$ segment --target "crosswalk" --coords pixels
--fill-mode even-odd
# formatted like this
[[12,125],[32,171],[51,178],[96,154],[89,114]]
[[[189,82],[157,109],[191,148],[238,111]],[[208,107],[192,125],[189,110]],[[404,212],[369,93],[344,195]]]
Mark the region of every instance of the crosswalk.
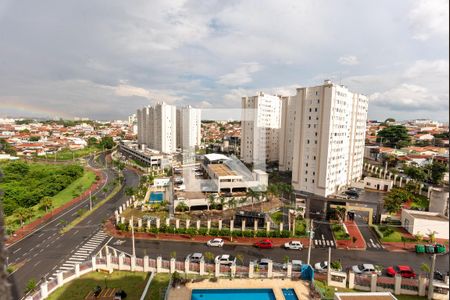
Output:
[[332,240],[325,239],[325,237],[322,233],[321,238],[321,239],[318,238],[313,240],[315,248],[316,247],[335,247],[335,244],[333,240]]
[[73,270],[76,264],[79,264],[86,261],[90,259],[95,250],[98,249],[108,237],[103,230],[100,230],[96,233],[71,255],[71,257],[62,264],[48,279],[50,280],[56,277],[58,272],[63,271],[69,270]]
[[368,248],[382,250],[383,248],[383,246],[379,243],[370,238],[369,241],[366,240],[367,249]]

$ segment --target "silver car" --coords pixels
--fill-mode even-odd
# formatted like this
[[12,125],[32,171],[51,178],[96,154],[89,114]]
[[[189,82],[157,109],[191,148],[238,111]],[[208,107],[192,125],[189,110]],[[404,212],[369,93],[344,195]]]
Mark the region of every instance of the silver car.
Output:
[[360,265],[355,265],[351,268],[353,272],[357,274],[374,273],[376,272],[375,266],[372,264],[358,264]]

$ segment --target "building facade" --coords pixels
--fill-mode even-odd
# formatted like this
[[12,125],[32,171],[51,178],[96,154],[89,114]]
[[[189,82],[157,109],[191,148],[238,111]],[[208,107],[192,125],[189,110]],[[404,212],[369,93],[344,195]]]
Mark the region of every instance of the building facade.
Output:
[[282,105],[280,96],[266,95],[261,92],[258,95],[250,97],[242,97],[241,147],[241,159],[244,163],[253,164],[255,168],[264,169],[266,162],[278,162],[279,156],[279,135],[281,124],[281,111]]
[[144,145],[148,148],[166,153],[174,153],[176,150],[176,107],[162,102],[152,106],[145,107],[137,111],[138,129],[138,142],[140,146]]
[[187,150],[190,149],[194,149],[201,145],[201,109],[190,107],[192,106],[185,106],[187,107],[177,108],[177,147]]
[[[343,187],[360,179],[362,174],[368,104],[367,96],[350,92],[346,87],[334,84],[327,79],[323,85],[297,89],[297,94],[289,100],[293,103],[286,105],[296,112],[286,112],[291,119],[294,114],[294,125],[293,136],[288,135],[284,138],[293,140],[292,161],[292,183],[295,191],[319,195],[324,197],[336,193]],[[290,157],[286,156],[285,166],[289,166]],[[293,125],[287,124],[286,128]]]

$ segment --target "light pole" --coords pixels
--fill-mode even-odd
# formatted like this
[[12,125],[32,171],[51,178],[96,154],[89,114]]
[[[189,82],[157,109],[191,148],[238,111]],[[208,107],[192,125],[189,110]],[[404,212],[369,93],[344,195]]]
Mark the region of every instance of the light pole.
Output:
[[89,195],[89,202],[90,210],[92,210],[92,193],[90,190]]
[[430,270],[428,288],[428,295],[427,299],[431,300],[432,299],[433,299],[434,290],[433,283],[435,267],[436,259],[436,254],[434,253],[432,257],[432,262]]
[[131,224],[132,240],[132,254],[134,258],[135,256],[135,244],[134,229],[134,224],[133,217],[135,216],[132,216],[131,219]]
[[308,250],[307,263],[309,266],[310,262],[311,252],[312,244],[313,234],[314,236],[313,227],[313,219],[311,219],[310,224],[310,230],[309,243]]

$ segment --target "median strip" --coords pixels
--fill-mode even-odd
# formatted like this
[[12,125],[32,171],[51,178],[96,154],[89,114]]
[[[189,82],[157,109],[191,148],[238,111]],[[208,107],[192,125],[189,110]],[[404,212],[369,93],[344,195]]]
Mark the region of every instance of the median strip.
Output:
[[61,234],[66,233],[88,217],[89,216],[96,210],[113,197],[125,186],[122,185],[117,185],[109,195],[92,208],[92,210],[88,211],[81,216],[77,218],[71,222],[60,231]]

